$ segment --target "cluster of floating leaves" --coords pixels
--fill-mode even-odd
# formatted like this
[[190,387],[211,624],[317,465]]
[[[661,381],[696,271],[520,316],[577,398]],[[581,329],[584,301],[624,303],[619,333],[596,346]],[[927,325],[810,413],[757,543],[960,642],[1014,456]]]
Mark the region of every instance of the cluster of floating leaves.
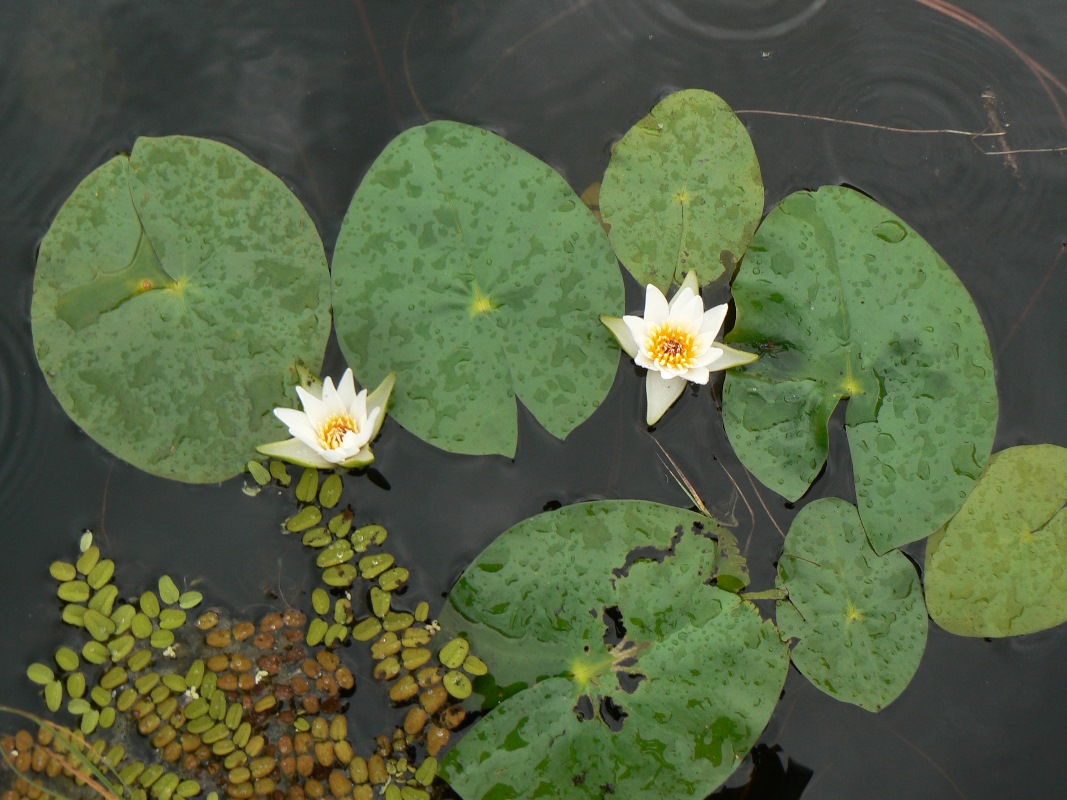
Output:
[[[258,622],[229,619],[217,610],[204,611],[193,621],[188,613],[203,601],[199,592],[181,591],[170,576],[160,577],[157,588],[125,601],[113,581],[115,566],[85,534],[75,563],[56,562],[51,566],[66,623],[80,627],[87,637],[79,652],[67,645],[56,650],[54,664],[32,663],[26,674],[40,686],[52,713],[65,709],[79,720],[68,742],[86,760],[111,774],[122,798],[166,800],[199,796],[283,800],[369,800],[377,794],[391,800],[428,800],[434,790],[438,755],[467,714],[457,702],[472,694],[471,679],[489,672],[462,637],[433,649],[437,628],[424,601],[412,611],[394,607],[410,575],[383,547],[388,534],[380,524],[354,528],[352,508],[337,509],[343,488],[340,476],[332,473],[320,484],[317,470],[305,470],[294,488],[301,507],[283,526],[316,552],[323,585],[312,590],[312,615],[293,608],[267,614]],[[4,757],[17,774],[2,800],[34,799],[46,791],[81,797],[84,778],[52,736],[53,728],[42,724],[35,736],[25,729],[0,741]],[[346,713],[356,680],[338,653],[350,641],[367,645],[376,663],[374,677],[385,684],[393,706],[405,710],[402,724],[375,739],[362,755],[349,737]],[[293,481],[283,463],[249,466],[256,483],[290,485]],[[357,586],[365,590],[366,604],[356,609],[352,599]]]

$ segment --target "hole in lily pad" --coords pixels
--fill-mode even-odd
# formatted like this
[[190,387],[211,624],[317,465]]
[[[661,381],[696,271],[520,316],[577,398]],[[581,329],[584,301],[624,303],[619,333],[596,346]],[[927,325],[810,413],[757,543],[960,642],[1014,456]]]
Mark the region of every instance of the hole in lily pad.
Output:
[[588,721],[594,719],[596,715],[594,707],[591,698],[587,695],[580,696],[573,709],[577,718],[581,721]]
[[600,719],[614,732],[618,732],[622,730],[624,722],[628,715],[611,697],[603,697],[600,703]]
[[621,612],[617,606],[612,606],[604,609],[603,618],[605,624],[604,643],[610,648],[623,641],[627,633]]

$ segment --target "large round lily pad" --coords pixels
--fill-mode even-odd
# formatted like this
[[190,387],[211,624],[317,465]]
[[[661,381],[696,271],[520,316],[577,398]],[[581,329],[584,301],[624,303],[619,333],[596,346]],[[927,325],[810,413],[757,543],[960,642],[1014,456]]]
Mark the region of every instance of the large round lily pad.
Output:
[[391,414],[417,436],[447,450],[473,454],[514,454],[517,434],[516,396],[553,435],[563,438],[597,408],[611,386],[618,364],[618,349],[596,318],[605,308],[620,311],[624,300],[622,279],[608,239],[594,217],[559,174],[533,156],[488,131],[453,122],[435,122],[403,132],[379,156],[357,190],[340,231],[333,262],[335,315],[339,344],[361,380],[373,385],[393,370],[398,376]]
[[949,632],[967,636],[994,637],[1031,633],[1067,622],[1067,449],[1053,444],[1014,447],[992,455],[974,490],[956,516],[928,542],[926,557],[926,596],[932,618]]
[[600,191],[600,208],[604,221],[610,225],[610,239],[621,261],[641,284],[654,284],[665,291],[672,281],[680,285],[688,270],[696,270],[702,284],[734,270],[763,213],[764,189],[756,154],[746,128],[722,99],[708,91],[692,89],[672,93],[631,129],[614,148]]
[[998,407],[992,360],[985,328],[967,290],[937,253],[907,224],[863,194],[844,187],[824,187],[816,192],[793,193],[771,212],[756,233],[733,287],[738,322],[725,341],[762,354],[756,363],[731,370],[726,379],[723,404],[727,433],[739,457],[761,482],[793,501],[804,494],[825,463],[828,445],[827,421],[840,399],[849,398],[845,418],[861,518],[872,546],[880,553],[931,534],[960,507],[988,457],[996,427]]
[[84,179],[63,206],[42,243],[34,283],[32,315],[35,352],[50,387],[69,416],[103,447],[147,472],[188,482],[214,482],[239,474],[257,444],[278,436],[272,407],[292,404],[290,367],[298,360],[319,368],[330,328],[329,276],[321,240],[306,210],[279,179],[231,147],[211,140],[176,136],[138,139],[130,156],[115,156]]
[[474,561],[453,589],[441,620],[445,634],[468,636],[473,650],[489,664],[494,682],[512,694],[476,723],[442,764],[443,776],[467,800],[541,797],[568,798],[636,797],[702,799],[736,768],[764,727],[777,702],[788,668],[788,651],[775,629],[750,602],[713,585],[732,549],[733,537],[706,518],[687,511],[643,501],[604,501],[571,506],[526,520],[503,534]]
[[837,498],[823,498],[808,505],[797,515],[789,531],[779,563],[778,586],[788,591],[788,598],[777,603],[777,624],[783,636],[798,640],[791,651],[792,661],[809,680],[832,697],[876,712],[887,706],[906,688],[918,668],[925,647],[928,623],[919,577],[913,564],[898,550],[879,556],[870,547],[854,506]]

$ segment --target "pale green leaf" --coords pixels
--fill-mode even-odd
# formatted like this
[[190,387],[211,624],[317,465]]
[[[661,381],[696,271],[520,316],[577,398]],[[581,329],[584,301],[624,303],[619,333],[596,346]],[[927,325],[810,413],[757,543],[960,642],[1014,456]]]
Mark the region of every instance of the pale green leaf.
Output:
[[926,593],[931,617],[949,632],[967,636],[994,637],[1031,633],[1067,622],[1067,449],[1052,444],[1013,447],[993,455],[973,491],[957,515],[929,541],[926,553]]

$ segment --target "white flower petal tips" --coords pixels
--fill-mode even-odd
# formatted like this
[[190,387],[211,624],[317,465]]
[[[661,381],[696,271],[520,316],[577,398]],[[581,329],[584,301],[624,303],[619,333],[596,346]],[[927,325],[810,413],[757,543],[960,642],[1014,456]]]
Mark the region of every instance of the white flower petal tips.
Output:
[[352,369],[347,369],[336,386],[330,377],[324,379],[319,396],[301,386],[295,388],[304,410],[277,408],[273,412],[287,427],[292,439],[259,446],[257,452],[303,466],[328,469],[336,467],[355,468],[369,465],[374,459],[369,446],[378,433],[384,420],[386,407],[395,381],[395,373],[391,373],[370,396],[365,389],[356,393]]
[[727,304],[721,304],[705,311],[694,272],[690,272],[669,303],[661,291],[654,285],[646,286],[644,316],[628,315],[621,318],[601,316],[601,320],[616,338],[624,351],[633,358],[636,364],[646,369],[647,425],[653,425],[681,394],[687,381],[704,385],[709,381],[711,372],[756,361],[757,355],[735,350],[716,341],[727,313]]

